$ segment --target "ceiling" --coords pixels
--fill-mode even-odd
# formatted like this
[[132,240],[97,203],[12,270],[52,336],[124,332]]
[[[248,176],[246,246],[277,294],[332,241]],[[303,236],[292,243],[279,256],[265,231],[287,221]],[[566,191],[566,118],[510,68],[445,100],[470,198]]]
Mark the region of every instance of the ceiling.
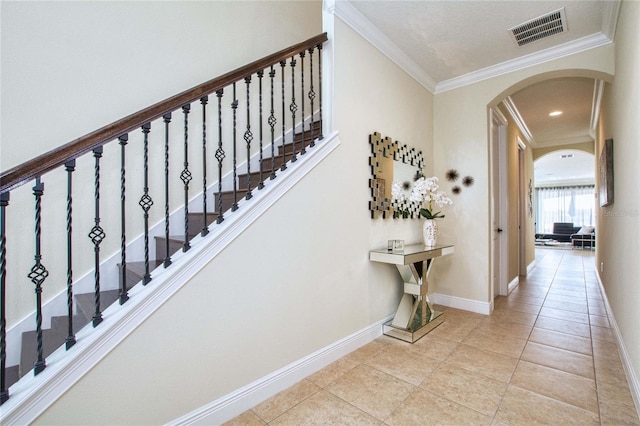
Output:
[[[422,0],[418,1],[396,0],[336,0],[334,13],[433,93],[439,93],[529,66],[607,44],[613,41],[620,0],[510,1],[476,0]],[[504,102],[531,146],[536,148],[593,141],[593,125],[603,87],[601,82],[586,78],[562,78],[537,83],[512,94]],[[566,28],[563,32],[520,46],[516,43],[509,29],[555,11],[561,11]],[[554,118],[548,114],[556,109],[564,113]],[[550,173],[556,176],[564,169],[560,164],[560,169]],[[588,164],[593,173],[593,158]]]

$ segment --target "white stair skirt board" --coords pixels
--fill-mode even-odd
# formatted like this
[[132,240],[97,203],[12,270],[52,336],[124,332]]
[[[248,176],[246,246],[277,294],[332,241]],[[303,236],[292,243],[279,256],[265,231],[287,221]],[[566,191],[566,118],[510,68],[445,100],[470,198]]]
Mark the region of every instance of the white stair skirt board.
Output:
[[[490,315],[493,309],[493,302],[484,302],[447,295],[436,293],[428,295],[431,301],[436,304],[449,307],[468,311],[486,315]],[[446,320],[446,311],[445,313],[445,322]]]
[[3,404],[0,416],[0,424],[30,424],[109,353],[195,275],[286,193],[303,177],[309,173],[341,143],[337,132],[331,132],[312,149],[308,150],[304,160],[293,163],[275,180],[270,182],[245,205],[246,200],[240,200],[242,208],[225,216],[225,221],[214,229],[206,237],[196,236],[192,241],[192,248],[186,253],[176,251],[171,268],[165,269],[161,264],[154,272],[154,286],[134,286],[129,293],[130,298],[126,304],[109,306],[103,313],[104,320],[98,328],[85,327],[77,333],[77,342],[72,352],[67,352],[63,346],[47,358],[47,368],[36,377],[28,374],[10,388],[10,399]]
[[603,282],[601,278],[600,273],[596,270],[596,274],[607,312],[614,334],[619,351],[622,363],[626,376],[627,381],[629,385],[630,391],[635,404],[635,408],[640,418],[640,382],[637,373],[640,373],[640,372],[635,372],[621,334],[614,316],[605,291]]
[[393,317],[388,317],[327,346],[245,386],[167,424],[171,426],[184,425],[207,425],[220,424],[230,420],[307,377],[335,361],[372,341],[381,336],[383,324]]

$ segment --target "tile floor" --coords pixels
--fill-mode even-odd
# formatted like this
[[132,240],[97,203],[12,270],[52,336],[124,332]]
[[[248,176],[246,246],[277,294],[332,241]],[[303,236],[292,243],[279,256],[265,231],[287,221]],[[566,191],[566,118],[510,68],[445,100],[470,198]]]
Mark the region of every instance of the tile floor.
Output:
[[413,345],[384,336],[355,351],[230,421],[227,425],[421,425],[434,424],[457,425],[494,425],[567,424],[640,425],[595,275],[593,251],[536,249],[537,266],[509,296],[497,298],[494,312],[489,316],[445,308],[445,322]]

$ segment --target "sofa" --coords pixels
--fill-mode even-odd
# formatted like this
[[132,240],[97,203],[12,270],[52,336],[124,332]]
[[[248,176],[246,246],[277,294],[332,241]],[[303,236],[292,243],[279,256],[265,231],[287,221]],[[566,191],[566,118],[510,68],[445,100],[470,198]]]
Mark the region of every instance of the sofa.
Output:
[[575,227],[573,223],[557,222],[553,224],[553,232],[550,234],[537,234],[535,239],[549,239],[554,240],[560,242],[567,242],[567,243],[572,241],[572,235],[576,234],[580,231],[582,227]]

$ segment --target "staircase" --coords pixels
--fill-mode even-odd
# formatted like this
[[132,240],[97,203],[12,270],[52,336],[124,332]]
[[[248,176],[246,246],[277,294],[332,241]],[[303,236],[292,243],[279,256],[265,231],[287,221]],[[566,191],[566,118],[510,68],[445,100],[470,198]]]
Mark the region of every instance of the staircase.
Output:
[[[320,135],[320,122],[315,122],[303,133],[296,133],[292,141],[278,147],[278,155],[273,162],[271,158],[262,159],[261,171],[238,175],[238,186],[235,196],[238,200],[245,196],[250,189],[262,188],[271,177],[272,170],[280,169],[282,165],[291,162],[295,154],[297,160],[313,142],[312,135]],[[7,386],[11,386],[23,376],[31,372],[37,357],[36,338],[36,331],[29,331],[22,334],[21,354],[20,365],[6,367]],[[61,346],[65,345],[68,334],[68,316],[51,317],[51,328],[43,330],[43,356],[46,358]],[[74,334],[91,322],[95,309],[94,293],[74,294],[74,302],[76,310],[73,320]],[[162,264],[168,244],[170,255],[184,249],[184,235],[170,236],[168,240],[164,237],[155,237],[156,246],[155,260],[150,261],[150,270],[154,269]],[[142,281],[145,273],[145,262],[127,262],[126,267],[127,288],[131,289]],[[188,241],[202,232],[203,226],[203,212],[190,212],[188,218]],[[235,202],[233,190],[215,194],[215,206],[218,207],[221,199],[223,212],[230,210]],[[119,290],[108,290],[100,292],[101,310],[119,300]],[[220,215],[219,212],[209,212],[206,217],[206,227],[214,223]]]

